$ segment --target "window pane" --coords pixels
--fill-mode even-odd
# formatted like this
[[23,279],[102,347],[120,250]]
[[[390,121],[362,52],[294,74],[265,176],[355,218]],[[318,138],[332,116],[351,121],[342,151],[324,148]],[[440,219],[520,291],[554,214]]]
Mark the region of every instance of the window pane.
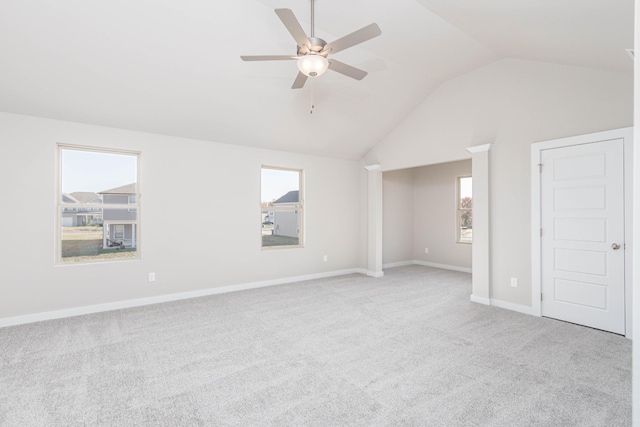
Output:
[[266,203],[298,203],[300,179],[300,172],[296,171],[262,168],[261,202]]
[[473,206],[472,191],[472,177],[458,177],[458,189],[457,187],[458,196],[457,227],[458,242],[465,243],[472,243],[472,210]]
[[459,208],[468,208],[468,209],[472,208],[472,177],[461,177],[459,180],[459,191],[460,203]]
[[61,232],[60,251],[59,258],[62,263],[90,262],[108,260],[137,258],[137,227],[138,223],[137,210],[137,168],[138,156],[133,154],[93,151],[60,147],[61,168],[60,173],[60,204],[59,208]]
[[261,177],[261,195],[262,247],[297,246],[301,245],[300,226],[301,219],[300,186],[300,171],[285,170],[266,168],[262,168]]
[[[119,224],[113,221],[102,221],[102,211],[96,215],[75,213],[67,211],[66,208],[61,208],[61,263],[75,263],[137,258],[136,222]],[[105,208],[105,216],[116,217],[118,213],[129,214],[126,209],[110,210],[118,212],[110,212]]]
[[127,204],[129,195],[136,193],[137,169],[137,156],[133,155],[66,149],[61,149],[61,202],[66,203],[102,204],[104,195],[107,191],[112,194],[121,193],[125,200],[117,202],[111,199],[111,203],[118,203]]
[[458,223],[460,228],[459,231],[459,242],[472,243],[472,210],[460,210],[459,213]]
[[262,247],[287,246],[295,246],[299,245],[299,212],[294,210],[287,210],[283,211],[275,211],[272,224],[263,224],[262,235]]

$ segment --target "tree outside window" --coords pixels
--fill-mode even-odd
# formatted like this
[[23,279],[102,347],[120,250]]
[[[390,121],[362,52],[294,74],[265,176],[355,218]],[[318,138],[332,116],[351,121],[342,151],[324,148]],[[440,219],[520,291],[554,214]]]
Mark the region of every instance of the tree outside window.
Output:
[[472,177],[468,176],[466,177],[458,177],[457,182],[457,242],[462,243],[472,243],[473,218]]

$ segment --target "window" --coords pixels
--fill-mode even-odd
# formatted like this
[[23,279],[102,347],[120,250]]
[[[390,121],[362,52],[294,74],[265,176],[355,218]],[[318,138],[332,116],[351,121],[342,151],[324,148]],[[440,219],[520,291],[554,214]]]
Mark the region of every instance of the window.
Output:
[[261,170],[261,236],[263,248],[301,247],[304,243],[302,234],[303,210],[302,170],[295,170],[263,166]]
[[115,226],[114,224],[114,232],[113,234],[115,239],[124,239],[124,225],[120,224],[116,224]]
[[138,171],[139,153],[63,145],[58,145],[59,167],[57,217],[57,264],[72,264],[103,261],[138,259],[139,237],[139,190]]
[[472,243],[472,176],[457,177],[457,219],[456,223],[457,231],[457,242],[462,243]]
[[[132,195],[128,196],[128,205],[131,206],[136,206],[137,204],[137,196],[135,195]],[[135,212],[136,210],[136,208],[135,207],[131,207],[127,210],[130,212]]]

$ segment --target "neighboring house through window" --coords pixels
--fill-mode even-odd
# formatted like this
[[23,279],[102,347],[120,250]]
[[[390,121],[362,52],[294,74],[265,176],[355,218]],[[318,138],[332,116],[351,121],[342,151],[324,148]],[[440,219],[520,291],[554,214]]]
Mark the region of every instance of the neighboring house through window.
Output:
[[62,226],[100,226],[102,223],[102,210],[101,208],[102,200],[101,196],[93,192],[74,192],[69,194],[63,193],[61,197],[63,203],[76,206],[72,207],[63,208],[62,217]]
[[472,209],[473,205],[472,194],[472,177],[468,176],[457,178],[457,219],[456,223],[457,227],[457,242],[462,243],[472,243]]
[[136,231],[137,227],[137,209],[132,207],[137,199],[135,196],[137,189],[136,182],[122,186],[105,190],[100,193],[104,201],[103,249],[123,246],[133,248],[137,247]]
[[303,221],[302,170],[297,170],[263,166],[261,172],[261,213],[262,224],[261,231],[263,248],[284,247],[299,247],[303,246],[302,225]]
[[115,150],[101,149],[64,145],[60,144],[58,148],[59,158],[59,175],[57,216],[58,230],[57,263],[65,264],[138,258],[139,234],[139,196],[138,171],[139,153]]

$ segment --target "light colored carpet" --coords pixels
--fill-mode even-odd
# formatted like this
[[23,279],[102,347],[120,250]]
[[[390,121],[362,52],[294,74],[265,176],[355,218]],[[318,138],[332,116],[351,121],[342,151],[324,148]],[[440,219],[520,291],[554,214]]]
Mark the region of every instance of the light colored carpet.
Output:
[[382,279],[352,275],[0,329],[0,424],[8,426],[152,425],[175,426],[342,426],[631,426],[631,342],[623,337],[545,318],[538,318],[469,302],[471,275],[412,265],[388,270]]

